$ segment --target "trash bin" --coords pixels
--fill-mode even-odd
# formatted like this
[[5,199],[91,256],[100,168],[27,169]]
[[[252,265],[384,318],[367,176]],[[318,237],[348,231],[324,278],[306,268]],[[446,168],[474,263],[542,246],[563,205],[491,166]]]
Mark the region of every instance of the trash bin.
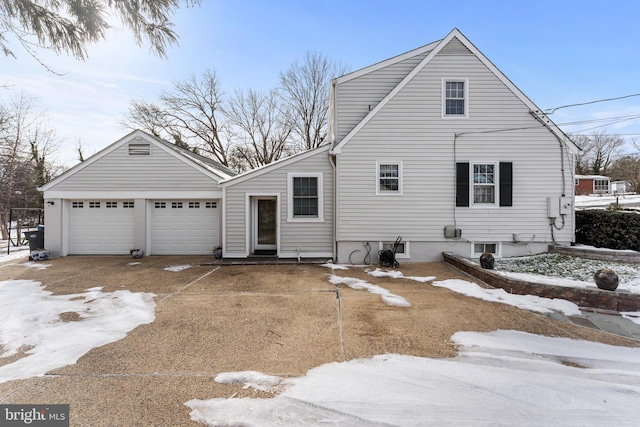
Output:
[[25,234],[25,238],[29,241],[29,247],[30,251],[35,251],[40,249],[44,249],[44,230],[31,230],[33,231],[22,232]]

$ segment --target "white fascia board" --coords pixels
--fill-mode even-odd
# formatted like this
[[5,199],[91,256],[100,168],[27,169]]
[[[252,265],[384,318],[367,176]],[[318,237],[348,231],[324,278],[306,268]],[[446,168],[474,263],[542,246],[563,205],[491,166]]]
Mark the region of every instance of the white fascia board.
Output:
[[114,191],[89,191],[85,190],[81,191],[63,191],[50,190],[45,192],[44,198],[87,200],[131,199],[171,199],[175,200],[204,199],[222,199],[222,190],[205,191],[201,190],[197,191],[142,191],[136,190]]
[[264,174],[277,169],[308,158],[328,150],[331,148],[331,144],[326,144],[319,147],[302,152],[266,165],[261,166],[257,168],[243,173],[222,181],[219,183],[225,188],[260,176]]

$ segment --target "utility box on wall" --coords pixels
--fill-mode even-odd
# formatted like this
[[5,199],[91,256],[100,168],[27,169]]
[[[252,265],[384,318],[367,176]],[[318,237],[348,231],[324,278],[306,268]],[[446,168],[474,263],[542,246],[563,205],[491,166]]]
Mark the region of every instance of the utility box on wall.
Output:
[[462,233],[461,229],[455,227],[455,226],[451,225],[447,225],[444,229],[444,234],[446,238],[460,238]]
[[572,199],[568,197],[561,197],[560,200],[560,204],[559,211],[560,215],[567,215],[571,214],[573,203]]

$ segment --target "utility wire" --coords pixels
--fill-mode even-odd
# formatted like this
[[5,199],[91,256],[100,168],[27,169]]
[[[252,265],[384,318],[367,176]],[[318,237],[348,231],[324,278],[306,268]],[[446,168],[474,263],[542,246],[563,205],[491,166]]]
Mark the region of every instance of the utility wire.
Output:
[[598,103],[605,102],[622,99],[633,97],[640,96],[640,92],[635,94],[632,94],[619,97],[610,98],[591,101],[582,103],[570,104],[557,107],[545,110],[545,114],[552,114],[559,109],[571,107],[587,105]]

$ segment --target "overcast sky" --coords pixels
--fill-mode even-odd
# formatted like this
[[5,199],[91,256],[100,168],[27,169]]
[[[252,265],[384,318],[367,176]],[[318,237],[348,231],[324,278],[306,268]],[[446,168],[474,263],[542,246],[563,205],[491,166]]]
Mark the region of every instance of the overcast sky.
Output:
[[[107,40],[89,49],[89,59],[84,62],[68,57],[43,54],[42,59],[62,76],[51,74],[17,46],[13,45],[18,58],[0,57],[0,83],[9,84],[9,89],[0,89],[2,102],[22,92],[36,98],[63,142],[55,158],[68,167],[78,162],[75,149],[80,139],[86,155],[96,153],[129,132],[120,125],[131,99],[155,100],[163,90],[170,90],[173,82],[200,75],[208,68],[215,69],[225,92],[230,95],[236,89],[267,90],[278,86],[278,73],[286,69],[307,51],[316,51],[355,70],[443,38],[456,27],[539,107],[544,109],[640,93],[640,27],[637,21],[640,14],[640,3],[636,0],[564,0],[525,2],[514,0],[409,1],[287,0],[203,0],[203,7],[181,9],[174,17],[175,28],[180,37],[180,45],[168,50],[168,59],[160,59],[149,53],[149,46],[137,47],[127,32],[116,28],[109,32]],[[640,139],[640,96],[559,110],[550,117],[567,132],[586,131],[609,122],[586,123],[571,127],[563,123],[623,116],[638,116],[600,129]]]

